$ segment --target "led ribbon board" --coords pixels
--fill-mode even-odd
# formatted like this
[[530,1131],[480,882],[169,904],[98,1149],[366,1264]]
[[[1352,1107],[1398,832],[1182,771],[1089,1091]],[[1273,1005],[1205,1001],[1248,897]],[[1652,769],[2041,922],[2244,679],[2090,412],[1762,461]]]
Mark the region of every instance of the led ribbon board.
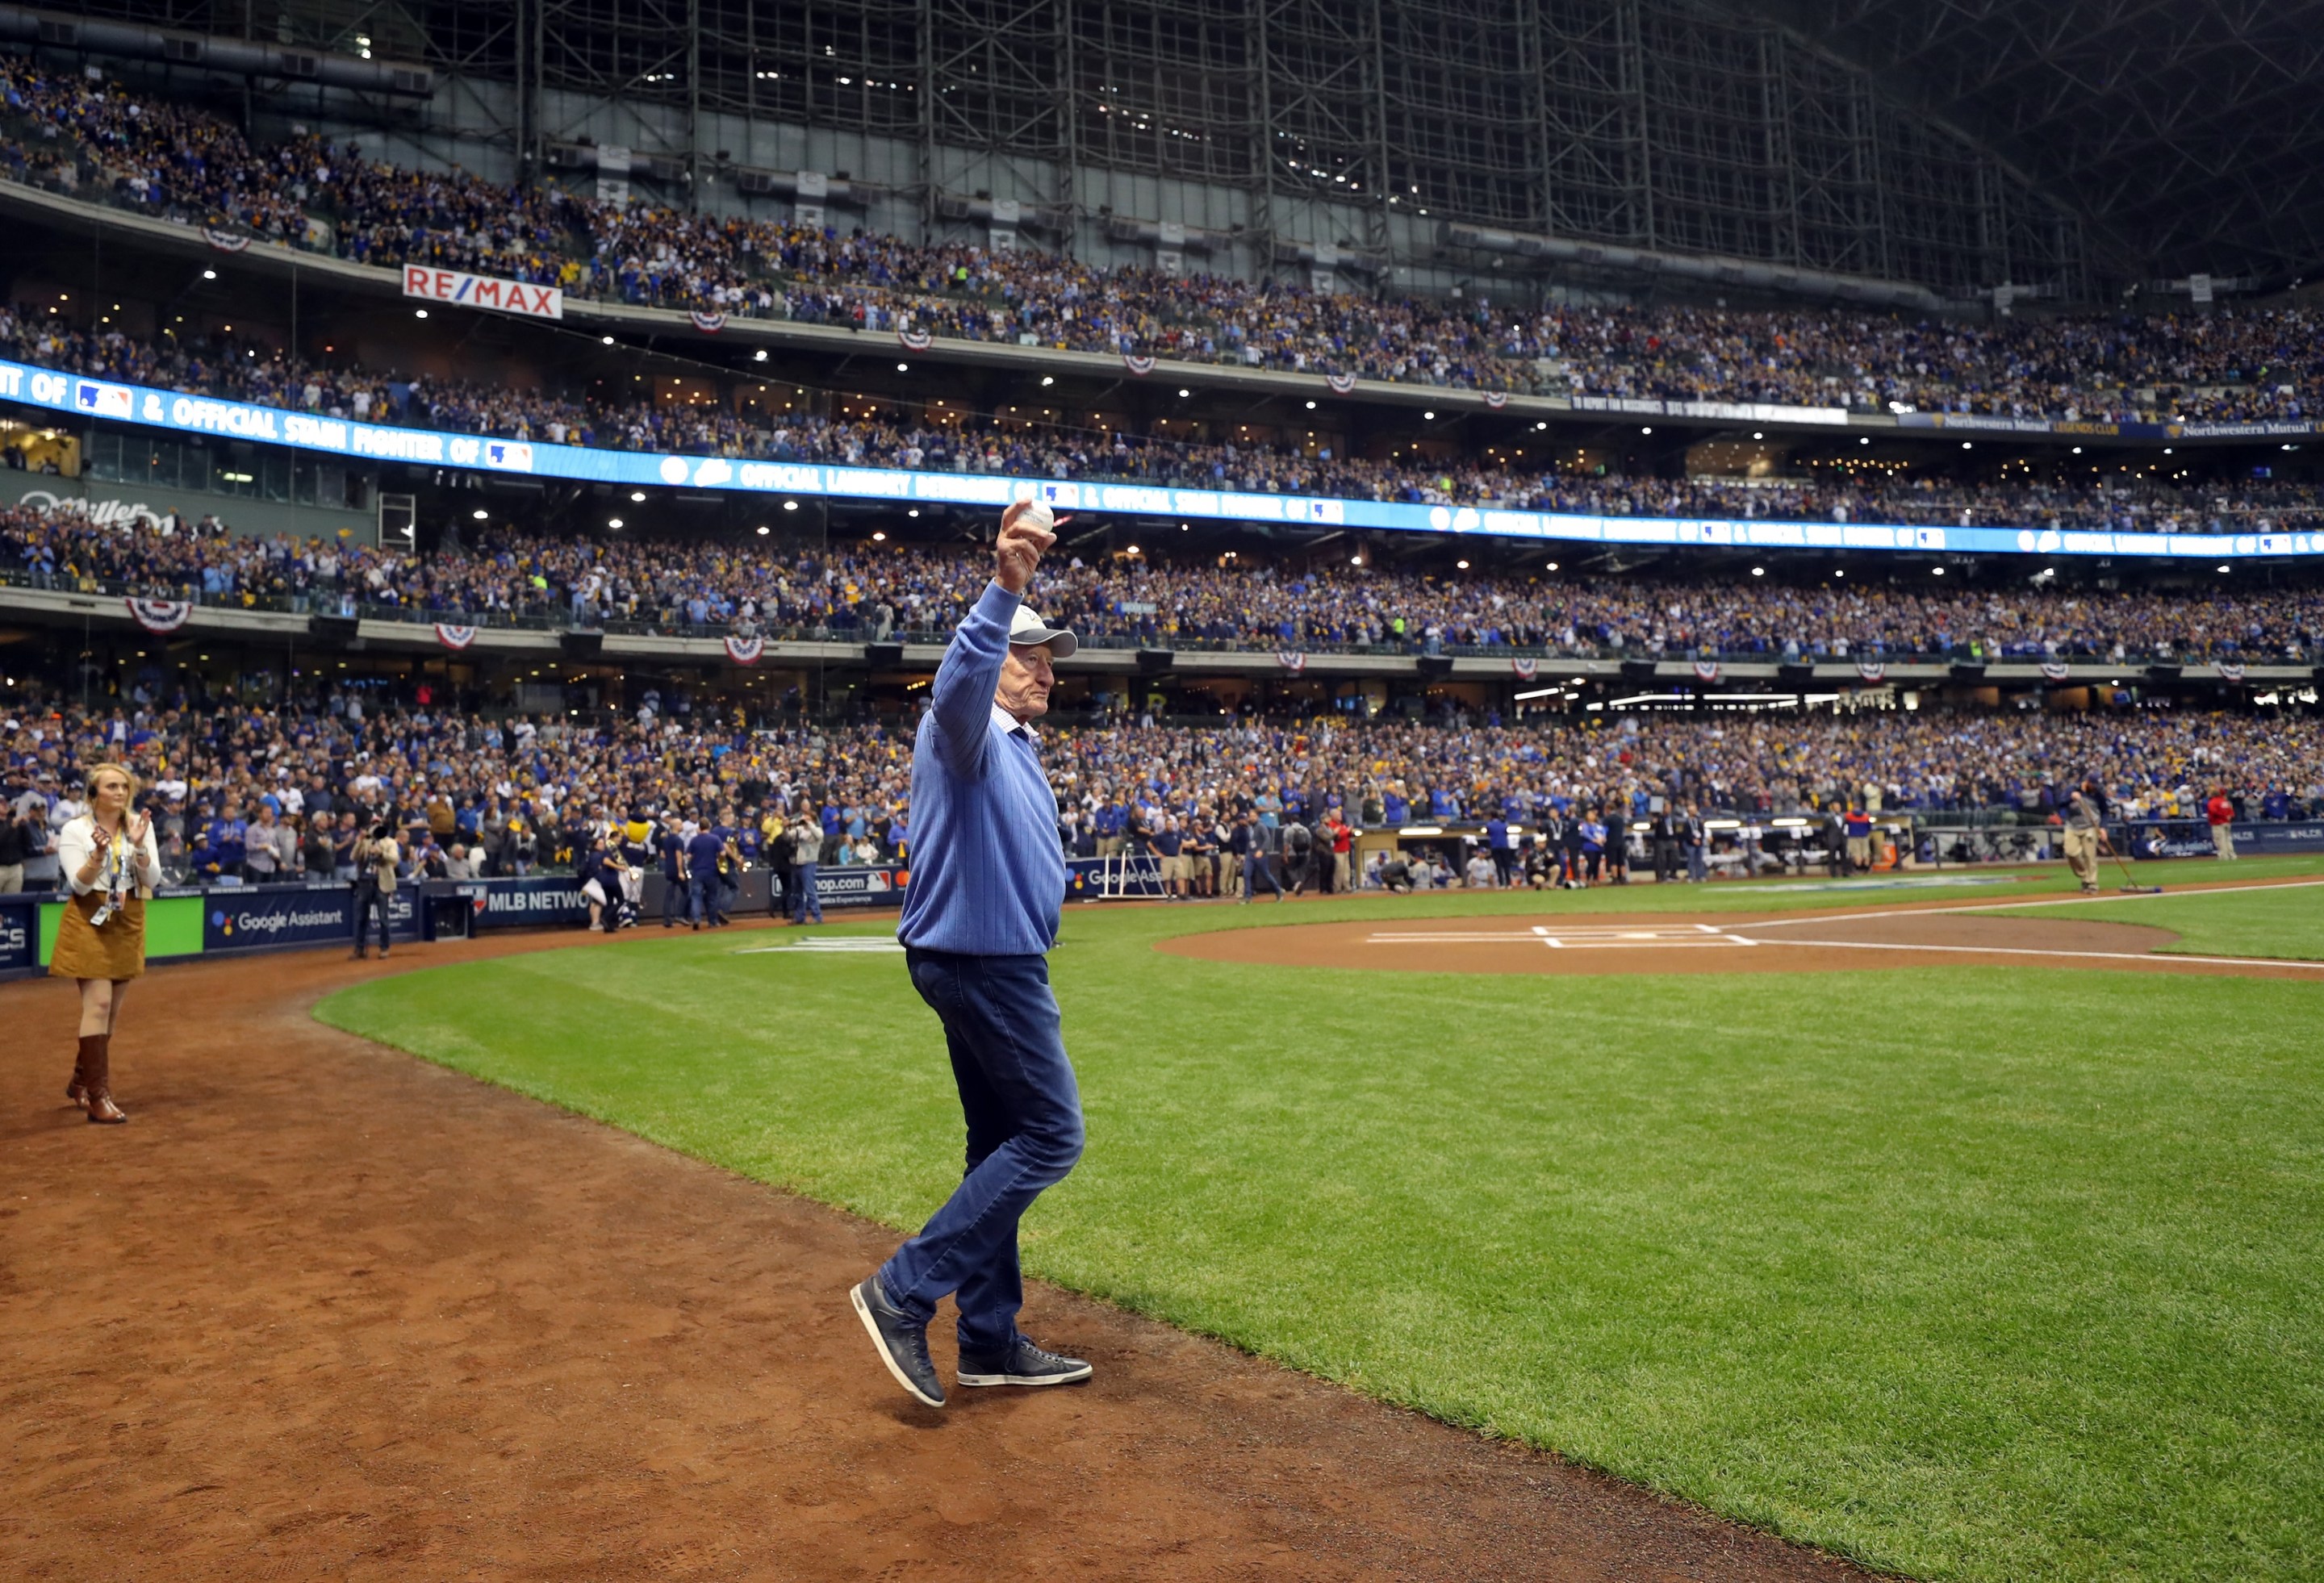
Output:
[[819,463],[653,455],[378,425],[120,383],[0,361],[0,400],[188,435],[220,436],[336,456],[627,485],[998,508],[1014,499],[1038,496],[1063,511],[1517,538],[1735,549],[1840,549],[1858,552],[2024,554],[2230,559],[2324,555],[2324,533],[2176,535],[2045,529],[1628,517],[1250,493],[1158,485],[857,467]]

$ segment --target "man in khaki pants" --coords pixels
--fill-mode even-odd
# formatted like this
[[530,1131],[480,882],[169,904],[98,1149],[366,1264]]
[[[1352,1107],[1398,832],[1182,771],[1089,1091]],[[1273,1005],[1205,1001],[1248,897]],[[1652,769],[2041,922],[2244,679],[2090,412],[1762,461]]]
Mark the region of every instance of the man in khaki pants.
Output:
[[2098,894],[2100,888],[2098,878],[2103,828],[2102,798],[2094,781],[2087,781],[2073,792],[2064,815],[2063,843],[2066,859],[2084,895]]

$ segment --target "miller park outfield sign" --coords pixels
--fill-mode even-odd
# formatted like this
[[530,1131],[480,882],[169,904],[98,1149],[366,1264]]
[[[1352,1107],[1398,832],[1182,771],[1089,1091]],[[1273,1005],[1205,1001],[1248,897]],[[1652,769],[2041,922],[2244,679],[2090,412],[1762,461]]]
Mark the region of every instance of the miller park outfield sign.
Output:
[[401,272],[403,296],[449,305],[494,309],[531,317],[562,320],[562,291],[556,288],[419,265],[406,265]]

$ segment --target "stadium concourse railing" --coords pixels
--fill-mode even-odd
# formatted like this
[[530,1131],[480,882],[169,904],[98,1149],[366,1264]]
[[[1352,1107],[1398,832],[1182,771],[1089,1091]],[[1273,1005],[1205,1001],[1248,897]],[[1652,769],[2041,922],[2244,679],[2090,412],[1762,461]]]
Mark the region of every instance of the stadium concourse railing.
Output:
[[[2233,647],[2198,655],[2160,645],[2137,652],[2018,651],[1973,641],[1940,650],[1875,648],[1845,654],[1705,648],[1691,650],[1461,644],[1425,639],[1365,645],[1297,636],[1249,640],[1176,634],[1086,631],[1067,669],[1139,672],[1160,655],[1177,671],[1371,674],[1419,672],[1443,662],[1455,676],[1542,682],[1590,678],[1711,684],[1730,680],[1834,683],[1965,679],[2088,684],[2150,678],[2160,672],[2191,680],[2307,682],[2324,678],[2324,666],[2296,646],[2276,656]],[[0,566],[0,608],[28,616],[131,626],[134,600],[183,603],[184,624],[198,631],[344,640],[348,635],[390,646],[444,648],[513,658],[559,654],[576,632],[600,640],[606,657],[735,663],[733,642],[760,641],[750,664],[869,662],[872,648],[899,647],[890,663],[933,667],[951,636],[949,629],[878,629],[863,625],[706,624],[615,619],[576,621],[563,607],[475,612],[353,598],[333,590],[213,592],[163,583],[33,573]]]

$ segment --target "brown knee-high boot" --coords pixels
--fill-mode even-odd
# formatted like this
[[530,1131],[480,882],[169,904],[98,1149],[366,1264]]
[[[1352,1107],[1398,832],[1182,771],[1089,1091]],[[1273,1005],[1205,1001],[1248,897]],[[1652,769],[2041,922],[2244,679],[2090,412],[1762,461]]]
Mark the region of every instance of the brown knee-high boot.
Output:
[[88,1077],[88,1120],[95,1124],[113,1124],[125,1122],[127,1116],[113,1100],[109,1088],[109,1034],[93,1036],[93,1056]]
[[81,1035],[79,1038],[74,1072],[67,1091],[67,1099],[84,1109],[88,1107],[88,1076],[95,1049],[101,1042],[104,1035]]

